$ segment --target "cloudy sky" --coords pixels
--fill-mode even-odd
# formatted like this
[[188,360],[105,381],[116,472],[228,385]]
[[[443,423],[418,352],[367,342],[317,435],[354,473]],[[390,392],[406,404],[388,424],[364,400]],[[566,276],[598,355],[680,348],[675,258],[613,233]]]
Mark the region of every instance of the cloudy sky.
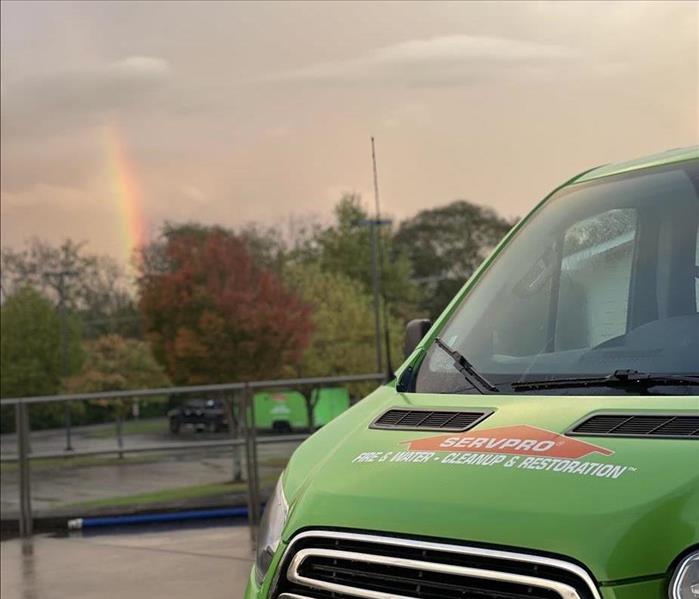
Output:
[[153,235],[163,219],[200,221],[234,226],[253,221],[284,226],[293,218],[326,219],[342,191],[360,191],[369,204],[371,186],[370,135],[376,136],[383,209],[397,219],[460,197],[491,206],[508,217],[522,214],[555,185],[590,166],[699,143],[699,4],[692,2],[514,3],[212,3],[2,2],[2,72],[2,244],[17,246],[30,237],[87,239],[92,249],[124,259],[136,225],[124,222],[142,215],[146,235]]

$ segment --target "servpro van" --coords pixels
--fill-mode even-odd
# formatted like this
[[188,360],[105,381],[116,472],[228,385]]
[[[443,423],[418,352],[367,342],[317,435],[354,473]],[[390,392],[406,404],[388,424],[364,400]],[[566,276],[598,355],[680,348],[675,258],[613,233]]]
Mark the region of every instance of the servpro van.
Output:
[[315,434],[295,452],[266,508],[246,599],[697,599],[699,589],[699,148],[669,152],[634,162],[594,169],[558,188],[509,234],[433,325],[419,320],[408,324],[408,357],[393,379]]

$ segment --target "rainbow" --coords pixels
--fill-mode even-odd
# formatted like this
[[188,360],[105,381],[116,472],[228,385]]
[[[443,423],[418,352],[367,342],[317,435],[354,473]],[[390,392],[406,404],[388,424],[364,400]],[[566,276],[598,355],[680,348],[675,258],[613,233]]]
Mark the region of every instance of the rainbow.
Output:
[[126,258],[130,260],[134,255],[134,250],[144,245],[146,241],[146,230],[142,207],[142,198],[136,175],[136,170],[127,153],[123,137],[116,126],[105,126],[104,131],[104,141],[106,150],[108,173],[113,196],[119,211],[119,222],[120,232]]

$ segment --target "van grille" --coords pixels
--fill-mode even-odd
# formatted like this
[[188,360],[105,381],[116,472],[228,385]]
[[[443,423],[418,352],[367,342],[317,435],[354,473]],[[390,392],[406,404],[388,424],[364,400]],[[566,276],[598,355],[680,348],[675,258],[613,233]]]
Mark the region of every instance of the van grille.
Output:
[[699,416],[660,414],[646,414],[642,415],[628,414],[599,414],[593,416],[574,427],[568,434],[573,435],[631,437],[684,438],[699,439]]
[[371,428],[377,429],[400,430],[427,430],[453,432],[461,432],[469,429],[489,416],[493,411],[469,411],[469,412],[449,410],[409,409],[392,408],[385,412],[372,423]]
[[396,599],[599,599],[599,594],[592,580],[583,568],[562,560],[504,551],[410,539],[331,531],[318,531],[299,534],[288,549],[282,563],[273,599],[382,599],[389,596]]

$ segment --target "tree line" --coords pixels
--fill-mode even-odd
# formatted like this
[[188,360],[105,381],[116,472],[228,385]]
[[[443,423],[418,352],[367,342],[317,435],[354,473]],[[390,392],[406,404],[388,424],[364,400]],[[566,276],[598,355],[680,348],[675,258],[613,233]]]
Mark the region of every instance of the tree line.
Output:
[[[110,257],[91,254],[84,245],[69,239],[57,246],[35,238],[22,249],[2,248],[1,397],[53,394],[62,391],[83,392],[264,379],[368,373],[376,371],[370,228],[364,225],[370,217],[357,194],[345,194],[336,204],[331,223],[300,226],[291,237],[274,228],[248,226],[237,230],[194,223],[165,223],[157,238],[134,254],[132,278]],[[436,317],[455,293],[514,223],[487,208],[459,200],[378,229],[382,249],[380,310],[389,345],[382,348],[396,366],[402,359],[403,328],[412,317]],[[32,425],[37,428],[62,425],[62,407],[50,404],[32,406]],[[115,416],[103,404],[73,405],[76,423],[99,422]],[[2,431],[13,428],[7,410],[3,410]],[[127,406],[116,404],[113,409],[125,411]]]

